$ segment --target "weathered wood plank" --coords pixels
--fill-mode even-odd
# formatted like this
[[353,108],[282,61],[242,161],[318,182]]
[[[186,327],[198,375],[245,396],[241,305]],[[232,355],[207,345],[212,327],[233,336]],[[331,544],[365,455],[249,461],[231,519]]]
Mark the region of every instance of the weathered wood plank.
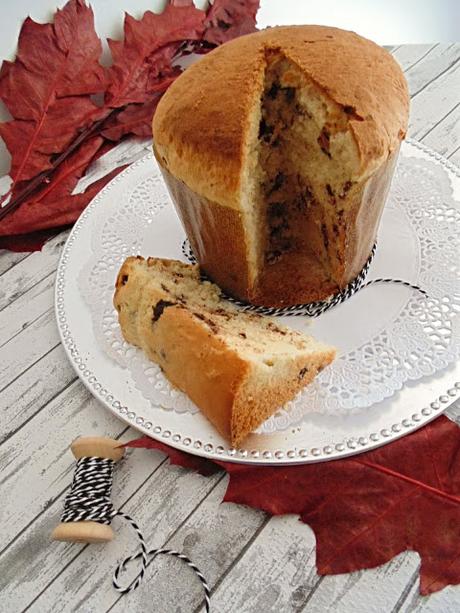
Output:
[[409,135],[413,138],[417,138],[427,133],[428,131],[439,123],[439,119],[447,115],[458,103],[458,92],[460,88],[460,56],[457,61],[440,76],[433,80],[412,99],[409,129]]
[[460,53],[460,44],[455,43],[451,44],[440,44],[436,45],[424,56],[406,70],[405,75],[408,82],[409,90],[412,97],[416,96],[425,86],[439,75],[450,67],[459,59]]
[[7,271],[15,265],[24,259],[30,254],[26,253],[19,253],[11,252],[0,248],[0,276]]
[[[412,137],[422,139],[433,130],[432,138],[426,144],[436,149],[441,145],[443,155],[450,154],[455,148],[458,137],[456,133],[450,132],[449,123],[454,129],[456,122],[457,114],[449,115],[454,112],[455,106],[458,102],[455,96],[451,96],[444,103],[444,114],[436,106],[436,96],[441,95],[441,91],[437,91],[439,87],[446,89],[449,85],[443,81],[438,85],[435,78],[443,71],[449,71],[452,66],[460,57],[460,43],[440,44],[431,46],[423,45],[405,45],[393,52],[405,71],[411,95],[417,94],[432,83],[429,93],[419,101],[412,102],[409,135]],[[434,112],[433,120],[425,126],[423,120],[428,110]],[[454,72],[454,88],[459,76]],[[445,119],[448,124],[443,124]]]
[[281,612],[286,613],[297,612],[302,609],[309,594],[316,586],[319,580],[315,567],[315,540],[312,531],[294,516],[272,517],[251,546],[225,576],[213,595],[212,604],[214,610],[219,611],[248,613],[253,612]]
[[323,577],[320,583],[302,610],[306,613],[313,611],[320,611],[326,613],[346,613],[352,610],[371,612],[390,611],[396,606],[403,591],[409,582],[417,577],[419,566],[419,556],[411,551],[399,555],[386,564],[376,568],[353,573]]
[[[2,596],[2,607],[10,612],[21,611],[33,601],[46,587],[74,558],[80,554],[84,546],[60,543],[50,541],[51,531],[59,521],[64,496],[68,490],[60,495],[19,537],[0,558],[0,564],[3,571],[0,575],[0,589]],[[114,503],[121,506],[134,494],[165,460],[163,455],[146,450],[127,450],[126,459],[118,465],[115,475],[112,497]],[[95,546],[99,563],[109,576],[117,559],[110,545],[105,548],[101,546]],[[119,521],[114,521],[114,527],[117,534],[116,539],[124,538],[126,542],[126,555],[132,551],[134,543],[133,535],[129,529],[125,529]],[[63,459],[68,465],[69,479],[74,466],[74,460],[70,450],[66,449]],[[130,429],[119,439],[126,442],[136,437],[135,430]]]
[[394,609],[391,613],[458,613],[460,610],[460,588],[457,586],[448,586],[441,591],[433,594],[427,597],[420,596],[419,591],[418,580],[412,586],[406,600],[401,603],[399,607]]
[[15,300],[0,310],[0,347],[17,334],[24,330],[34,321],[52,306],[53,302],[54,291],[55,273],[51,272],[29,290],[23,293]]
[[403,70],[406,71],[419,62],[435,49],[436,45],[434,44],[413,44],[409,45],[404,45],[397,47],[391,51],[392,54],[398,62]]
[[59,343],[59,336],[55,321],[54,309],[51,307],[34,321],[24,330],[0,347],[0,391]]
[[[225,476],[201,503],[186,522],[164,546],[186,553],[199,567],[212,590],[226,571],[238,558],[242,551],[250,545],[251,541],[268,519],[264,513],[238,505],[228,504],[221,504],[228,480]],[[199,582],[179,563],[164,557],[153,562],[148,571],[144,584],[137,594],[130,595],[129,600],[119,596],[114,607],[110,609],[111,613],[123,613],[128,606],[134,610],[143,611],[193,611],[203,603],[203,594]],[[220,610],[213,603],[212,610]]]
[[460,101],[440,122],[420,137],[420,140],[437,151],[439,153],[447,157],[454,153],[460,146]]
[[33,253],[0,276],[0,309],[2,309],[31,288],[45,277],[56,269],[62,248],[68,235],[69,231],[65,231],[52,239],[44,246],[42,251]]
[[446,412],[446,415],[460,426],[460,400],[459,398],[456,402],[449,406],[449,407]]
[[66,356],[63,346],[59,344],[48,353],[41,358],[3,390],[0,395],[0,413],[2,417],[0,424],[0,444],[7,438],[12,435],[76,378],[75,372]]
[[454,164],[456,164],[459,168],[460,166],[460,147],[459,147],[449,156],[449,160]]
[[[118,531],[116,539],[108,545],[100,547],[86,547],[78,556],[46,589],[31,606],[30,611],[36,612],[87,611],[107,611],[119,596],[111,587],[111,577],[115,561],[124,558],[138,548],[132,530],[129,526]],[[151,547],[161,546],[193,512],[202,499],[206,497],[221,478],[220,474],[210,477],[203,477],[195,473],[163,463],[154,475],[134,494],[122,509],[130,515],[142,526],[144,535]],[[185,568],[182,578],[189,590],[200,595],[200,587],[192,573]],[[144,589],[149,589],[143,584],[137,594],[130,594],[125,601],[125,606],[131,608]],[[162,572],[161,589],[165,594],[170,588],[167,579]],[[174,567],[175,562],[171,560],[167,563]]]
[[10,541],[52,503],[70,483],[72,466],[67,452],[70,442],[82,434],[92,434],[116,436],[122,433],[126,426],[111,413],[103,409],[98,402],[80,382],[76,381],[55,398],[13,436],[0,447],[0,465],[2,469],[0,476],[0,488],[9,494],[3,498],[0,508],[0,520],[3,526],[1,549],[7,546]]

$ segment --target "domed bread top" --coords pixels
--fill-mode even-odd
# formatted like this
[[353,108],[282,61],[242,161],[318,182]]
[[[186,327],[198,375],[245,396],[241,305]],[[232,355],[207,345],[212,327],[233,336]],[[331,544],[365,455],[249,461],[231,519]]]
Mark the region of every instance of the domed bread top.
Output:
[[218,48],[190,67],[168,90],[158,105],[153,123],[154,146],[161,163],[177,178],[185,182],[192,190],[210,200],[235,209],[240,209],[240,192],[247,160],[251,154],[251,127],[260,104],[268,55],[275,53],[285,58],[304,74],[306,79],[320,89],[328,100],[341,107],[347,116],[358,151],[361,175],[369,175],[384,162],[404,138],[407,128],[409,101],[406,81],[400,67],[387,51],[355,33],[334,28],[313,25],[278,27],[241,37]]

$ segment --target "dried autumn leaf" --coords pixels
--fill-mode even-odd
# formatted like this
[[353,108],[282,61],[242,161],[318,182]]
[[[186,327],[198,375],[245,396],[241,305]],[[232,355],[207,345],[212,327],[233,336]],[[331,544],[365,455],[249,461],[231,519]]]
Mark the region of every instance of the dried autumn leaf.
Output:
[[14,252],[36,251],[40,250],[47,241],[56,235],[56,228],[50,228],[46,230],[23,234],[6,236],[0,236],[0,249],[5,249]]
[[147,137],[151,137],[151,123],[154,112],[159,101],[159,96],[156,99],[142,104],[135,104],[129,105],[123,111],[113,118],[113,121],[103,130],[102,135],[108,139],[115,141],[119,141],[125,134],[133,134],[138,136]]
[[[174,63],[181,50],[209,51],[215,46],[240,35],[255,31],[255,18],[259,5],[259,0],[242,1],[236,0],[216,0],[209,8],[206,14],[193,6],[192,0],[173,0],[160,16],[147,11],[139,22],[128,15],[125,19],[125,41],[109,41],[114,59],[114,65],[110,72],[111,83],[106,98],[106,103],[115,107],[126,104],[124,111],[114,116],[104,128],[102,135],[112,140],[116,140],[129,133],[141,136],[149,136],[151,132],[151,121],[160,96],[180,74],[182,70]],[[207,44],[206,48],[202,48],[203,41]]]
[[[404,550],[417,551],[421,557],[420,592],[426,595],[451,584],[460,584],[460,558],[458,548],[460,540],[460,429],[446,417],[441,417],[416,432],[373,451],[342,460],[286,467],[271,467],[215,462],[229,473],[230,477],[224,501],[248,505],[274,515],[295,513],[314,530],[316,538],[317,571],[322,575],[345,573],[381,565]],[[145,437],[135,442],[137,447],[157,448],[170,453],[161,443]],[[174,463],[195,468],[195,458],[187,465],[188,454],[174,451]]]
[[[204,51],[202,46],[206,15],[211,13],[213,6],[206,13],[196,8],[191,0],[170,0],[164,12],[158,15],[148,11],[140,21],[127,15],[125,21],[125,36],[123,41],[109,41],[114,61],[108,72],[97,63],[102,48],[94,30],[92,10],[81,0],[70,0],[63,9],[57,12],[53,23],[41,25],[29,19],[24,22],[20,35],[17,59],[13,62],[4,62],[0,74],[0,96],[7,105],[13,117],[12,121],[0,124],[0,131],[12,155],[11,175],[13,179],[11,190],[0,199],[0,203],[9,197],[9,202],[0,212],[0,244],[10,249],[12,233],[22,236],[13,245],[18,251],[21,245],[39,247],[45,234],[36,233],[54,221],[58,229],[63,219],[72,224],[76,214],[89,200],[88,195],[107,182],[102,180],[86,190],[85,194],[72,197],[64,190],[59,212],[57,195],[63,187],[60,169],[72,156],[72,162],[85,159],[85,151],[79,151],[98,134],[111,141],[110,146],[128,134],[144,136],[150,135],[151,120],[159,98],[182,69],[175,65],[176,59],[195,50]],[[96,107],[90,95],[103,91],[105,95],[103,106]],[[235,23],[222,22],[227,38],[233,37],[229,30]],[[236,11],[229,19],[244,20],[243,15]],[[51,181],[53,191],[43,187],[44,181]],[[209,22],[206,27],[219,29],[220,25]],[[252,12],[253,0],[248,3],[248,11]],[[60,182],[54,192],[54,183],[57,178]],[[85,170],[81,164],[79,172],[83,175]],[[27,232],[35,235],[27,240]],[[207,42],[206,49],[214,46]],[[233,27],[235,36],[239,28]],[[50,206],[50,211],[40,209]],[[235,0],[228,0],[230,6]]]
[[118,108],[134,103],[143,103],[151,99],[152,95],[156,94],[158,83],[162,78],[170,76],[175,72],[172,66],[172,60],[185,41],[199,41],[204,31],[205,13],[194,6],[192,0],[176,5],[169,3],[161,14],[156,14],[148,10],[139,21],[129,15],[125,16],[123,41],[108,40],[114,63],[109,70],[109,85],[106,92],[105,103],[112,108]]
[[84,4],[83,0],[71,0],[63,9],[57,11],[53,24],[38,24],[29,18],[25,20],[20,32],[17,56],[14,62],[3,62],[0,74],[0,96],[13,117],[12,121],[0,124],[0,132],[12,156],[12,162],[10,174],[13,180],[12,191],[18,182],[33,178],[39,173],[51,167],[51,157],[60,152],[74,140],[80,131],[92,123],[99,111],[90,98],[91,94],[103,91],[106,83],[105,74],[98,61],[102,48],[94,29],[92,10]]
[[256,20],[256,15],[260,4],[260,0],[214,0],[208,12],[205,23],[205,32],[203,38],[204,41],[213,45],[218,45],[240,36],[254,32]]
[[[206,476],[214,474],[220,470],[219,466],[205,459],[198,456],[194,456],[180,451],[158,441],[154,441],[147,437],[132,441],[125,445],[126,447],[141,448],[154,448],[168,455],[171,464],[194,470]],[[155,445],[150,445],[151,441]]]
[[129,104],[121,112],[114,114],[112,118],[105,124],[101,134],[106,138],[114,141],[118,141],[124,136],[128,134],[133,134],[138,136],[151,137],[151,127],[153,115],[160,99],[161,95],[178,76],[179,73],[163,79],[158,86],[158,93],[146,102],[139,104]]
[[[81,194],[71,195],[74,188],[90,163],[100,151],[104,141],[102,137],[94,137],[83,145],[59,167],[52,181],[46,185],[20,207],[4,219],[0,228],[0,236],[6,236],[21,234],[21,228],[33,226],[34,231],[69,225],[75,221],[86,206],[104,185],[123,168],[118,168],[115,172],[92,184]],[[19,245],[21,239],[17,238]]]

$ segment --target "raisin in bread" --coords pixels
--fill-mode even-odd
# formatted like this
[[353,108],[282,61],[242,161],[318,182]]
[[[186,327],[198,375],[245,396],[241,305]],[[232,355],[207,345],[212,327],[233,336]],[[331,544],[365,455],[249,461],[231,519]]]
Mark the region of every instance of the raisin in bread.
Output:
[[229,42],[216,49],[188,69],[172,84],[158,105],[153,121],[154,151],[181,219],[202,269],[228,293],[250,302],[272,306],[282,306],[321,300],[345,287],[361,271],[371,252],[402,139],[407,129],[409,101],[406,81],[399,65],[387,51],[354,33],[322,26],[273,27]]
[[307,336],[280,325],[270,318],[242,312],[221,297],[219,288],[208,281],[201,280],[198,267],[171,260],[153,258],[129,257],[122,266],[117,277],[114,301],[124,338],[130,343],[143,349],[151,360],[159,364],[171,383],[186,393],[214,425],[222,435],[236,445],[313,379],[315,375],[334,359],[335,350]]

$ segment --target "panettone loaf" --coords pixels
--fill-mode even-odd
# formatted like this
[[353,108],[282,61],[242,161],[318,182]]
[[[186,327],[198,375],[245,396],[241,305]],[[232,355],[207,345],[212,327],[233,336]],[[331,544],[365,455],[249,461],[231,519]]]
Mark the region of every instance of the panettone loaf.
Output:
[[125,261],[117,277],[114,304],[118,312],[120,325],[125,339],[144,350],[150,359],[159,364],[170,381],[189,396],[215,426],[233,445],[237,445],[251,432],[314,378],[316,374],[333,360],[336,351],[307,336],[280,325],[270,318],[242,312],[221,297],[218,287],[207,281],[201,281],[198,267],[171,260],[152,258],[130,257]]
[[275,27],[228,42],[187,69],[168,90],[159,104],[153,121],[154,151],[195,253],[204,271],[230,294],[253,303],[280,306],[323,299],[342,288],[360,272],[370,254],[399,149],[407,128],[409,99],[406,82],[398,64],[384,49],[352,32],[320,26]]

